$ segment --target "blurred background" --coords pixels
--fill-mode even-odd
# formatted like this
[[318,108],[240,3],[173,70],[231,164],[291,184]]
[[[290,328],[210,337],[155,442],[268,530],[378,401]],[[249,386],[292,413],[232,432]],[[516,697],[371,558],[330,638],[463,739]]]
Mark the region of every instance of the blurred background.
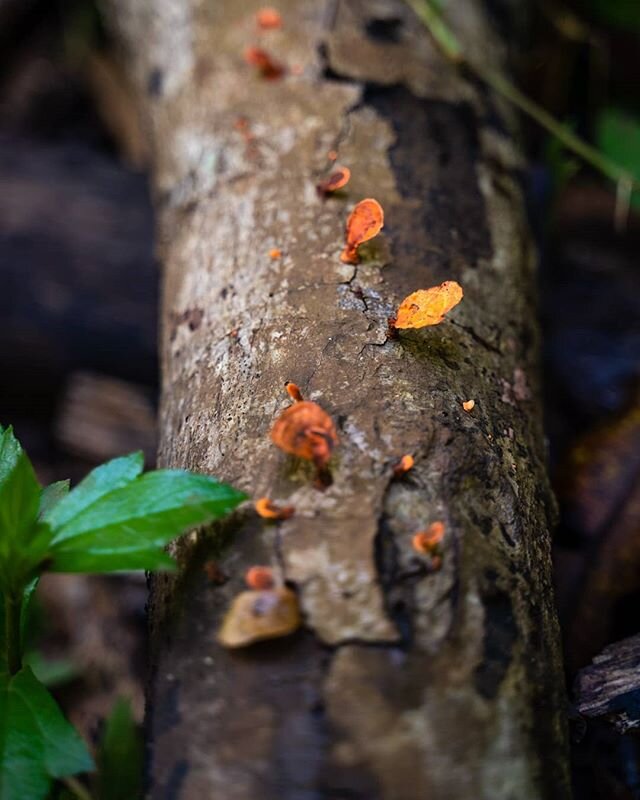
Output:
[[[0,0],[0,422],[13,424],[44,483],[69,477],[75,482],[100,461],[140,448],[153,466],[156,440],[158,267],[154,259],[153,216],[147,180],[148,146],[127,80],[109,42],[96,5],[90,0]],[[523,118],[523,136],[531,164],[522,176],[540,254],[540,312],[544,335],[545,412],[550,464],[561,516],[555,536],[556,584],[564,639],[576,798],[582,800],[640,798],[640,685],[623,687],[604,713],[584,713],[589,680],[577,676],[603,648],[640,632],[640,297],[637,262],[640,251],[640,195],[616,214],[616,187],[579,162],[536,125]],[[534,1],[529,17],[516,1],[485,0],[495,25],[513,32],[512,70],[523,90],[557,118],[640,179],[640,0]],[[55,576],[43,580],[32,641],[33,659],[74,723],[93,742],[118,697],[127,697],[139,724],[143,714],[146,585],[143,577]],[[640,664],[640,643],[621,646],[632,669]]]

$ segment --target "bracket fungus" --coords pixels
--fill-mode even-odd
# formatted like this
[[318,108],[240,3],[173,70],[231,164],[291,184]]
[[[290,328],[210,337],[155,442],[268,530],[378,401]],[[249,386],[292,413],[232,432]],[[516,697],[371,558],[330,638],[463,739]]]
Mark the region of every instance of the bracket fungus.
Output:
[[316,187],[319,194],[326,195],[336,191],[346,186],[350,179],[351,173],[349,167],[339,167],[330,174],[326,179],[319,182]]
[[346,263],[356,264],[359,262],[358,249],[359,245],[375,237],[383,227],[384,221],[384,211],[376,199],[368,198],[359,202],[348,217],[345,236],[346,240],[345,247],[341,255],[341,260]]
[[263,49],[255,46],[251,46],[246,48],[244,55],[245,62],[250,65],[255,66],[263,78],[270,80],[281,78],[285,71],[284,66],[277,61],[268,53]]
[[275,585],[275,580],[272,568],[265,566],[260,566],[256,565],[249,568],[245,575],[245,582],[250,589],[259,590],[272,589]]
[[256,511],[262,519],[275,520],[284,520],[290,518],[295,512],[295,506],[280,506],[272,501],[267,497],[262,497],[255,502],[254,506]]
[[284,410],[276,420],[271,431],[272,441],[281,449],[290,454],[313,462],[319,470],[325,469],[329,462],[334,448],[337,442],[337,433],[333,422],[329,416],[320,406],[313,402],[300,400]]
[[393,473],[395,477],[401,477],[413,468],[415,461],[414,457],[409,454],[404,454],[400,460],[393,468]]
[[217,635],[218,642],[223,646],[231,649],[244,647],[259,641],[283,637],[295,632],[302,623],[297,595],[291,589],[281,587],[269,589],[243,591],[235,597],[225,616]]
[[398,329],[420,328],[439,324],[444,320],[444,316],[463,299],[463,288],[455,281],[446,281],[439,285],[425,290],[419,290],[406,297],[399,306],[396,316],[390,320],[391,327]]

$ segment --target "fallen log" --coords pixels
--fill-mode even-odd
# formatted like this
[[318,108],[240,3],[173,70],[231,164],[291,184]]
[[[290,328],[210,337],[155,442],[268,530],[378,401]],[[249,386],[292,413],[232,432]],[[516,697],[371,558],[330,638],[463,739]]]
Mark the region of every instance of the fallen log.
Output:
[[[402,2],[282,0],[282,27],[263,32],[256,25],[257,2],[198,3],[169,0],[110,0],[110,18],[146,112],[153,143],[158,234],[164,270],[160,463],[210,472],[250,493],[295,505],[294,517],[271,526],[249,510],[210,533],[190,536],[179,545],[180,573],[152,580],[153,669],[149,690],[151,798],[410,800],[421,798],[567,798],[568,790],[563,676],[551,579],[549,532],[553,504],[545,469],[538,378],[538,333],[535,308],[535,255],[525,216],[512,118],[498,99],[444,60],[420,22]],[[305,629],[291,637],[229,652],[215,642],[220,620],[251,564],[271,564],[297,590]],[[291,380],[332,415],[340,441],[331,465],[332,483],[322,492],[305,469],[274,447],[268,431],[287,402],[282,385]],[[464,300],[442,325],[389,337],[388,320],[406,294],[453,279],[464,287]],[[356,200],[375,196],[386,212],[383,234],[362,248],[359,265],[341,262],[345,220]],[[451,23],[475,57],[500,65],[505,51],[479,6],[471,1],[451,4]],[[436,520],[445,524],[441,563],[428,565],[412,548],[412,536]],[[334,154],[352,176],[341,196],[323,196],[315,187],[331,171]],[[398,478],[392,468],[404,453],[415,457],[414,469]],[[248,65],[242,53],[258,46],[272,59],[268,70],[252,50]]]

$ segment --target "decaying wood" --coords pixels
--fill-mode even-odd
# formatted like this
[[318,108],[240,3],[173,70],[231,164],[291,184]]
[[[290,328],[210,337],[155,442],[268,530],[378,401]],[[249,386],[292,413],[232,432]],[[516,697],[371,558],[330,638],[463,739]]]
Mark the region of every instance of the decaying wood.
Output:
[[[156,578],[151,603],[155,666],[150,689],[151,797],[289,800],[350,797],[365,800],[567,798],[562,670],[550,577],[549,520],[552,503],[545,473],[538,390],[534,281],[535,264],[518,177],[521,160],[511,138],[509,117],[496,99],[445,62],[418,21],[402,2],[282,0],[283,29],[259,34],[254,20],[259,1],[112,0],[108,8],[151,124],[161,253],[164,267],[161,463],[213,473],[257,497],[265,495],[296,506],[296,515],[274,527],[247,509],[211,534],[193,535],[177,548],[182,566],[177,578]],[[248,565],[277,565],[298,592],[306,629],[290,638],[228,653],[215,643],[216,629]],[[339,440],[330,487],[320,492],[309,472],[272,446],[268,429],[288,401],[282,386],[291,379],[337,421]],[[448,279],[460,281],[466,295],[449,323],[389,339],[387,320],[404,296]],[[347,213],[363,197],[375,197],[385,209],[385,228],[357,267],[340,262]],[[501,60],[503,50],[474,1],[450,3],[453,24],[475,58]],[[426,571],[411,546],[412,535],[437,519],[446,522],[442,569]],[[266,81],[242,60],[244,48],[258,43],[290,68],[281,80]],[[347,197],[321,198],[314,187],[330,168],[329,151],[352,170]],[[222,586],[207,582],[202,563],[216,557],[231,579]],[[393,466],[405,452],[415,455],[415,468],[404,478],[394,478]],[[460,405],[471,398],[476,406],[467,414]]]
[[622,733],[640,727],[640,636],[633,636],[607,647],[594,659],[592,664],[579,672],[574,688],[576,709],[584,716],[590,718],[606,718]]

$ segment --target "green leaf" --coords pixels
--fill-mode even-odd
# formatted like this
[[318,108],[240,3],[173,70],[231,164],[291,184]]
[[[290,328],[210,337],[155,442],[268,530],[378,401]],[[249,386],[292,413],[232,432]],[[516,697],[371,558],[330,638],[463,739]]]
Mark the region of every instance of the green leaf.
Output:
[[41,546],[41,541],[36,535],[35,522],[37,517],[40,499],[40,487],[28,457],[15,437],[10,427],[0,434],[0,585],[7,589],[19,585],[23,573],[30,561],[29,556],[36,545]]
[[[640,181],[640,117],[615,107],[604,108],[599,114],[596,123],[596,141],[599,148],[608,156],[622,167],[628,170],[636,181]],[[632,203],[634,207],[639,208],[640,193],[636,191],[632,196]]]
[[127,485],[141,474],[144,464],[144,457],[142,452],[135,452],[128,455],[116,458],[94,469],[70,492],[53,507],[43,518],[51,528],[58,531],[72,519],[105,495]]
[[69,683],[79,677],[81,673],[79,666],[74,662],[69,659],[51,659],[45,658],[38,650],[34,650],[27,653],[23,659],[23,663],[29,666],[32,670],[36,678],[45,686],[50,689]]
[[152,569],[169,566],[172,562],[161,548],[184,531],[227,514],[246,498],[244,494],[207,476],[176,470],[160,470],[142,475],[124,486],[104,495],[53,532],[49,570],[65,572],[93,572],[130,569]]
[[129,702],[122,698],[118,699],[106,724],[98,756],[98,800],[135,800],[141,796],[142,790],[143,758],[143,742],[141,733],[133,718]]
[[92,760],[80,736],[64,717],[51,695],[37,680],[28,665],[14,676],[0,675],[0,800],[41,800],[46,797],[53,779],[94,769]]
[[67,479],[53,483],[42,489],[40,497],[39,518],[41,518],[46,514],[52,510],[54,506],[68,494],[71,482]]

